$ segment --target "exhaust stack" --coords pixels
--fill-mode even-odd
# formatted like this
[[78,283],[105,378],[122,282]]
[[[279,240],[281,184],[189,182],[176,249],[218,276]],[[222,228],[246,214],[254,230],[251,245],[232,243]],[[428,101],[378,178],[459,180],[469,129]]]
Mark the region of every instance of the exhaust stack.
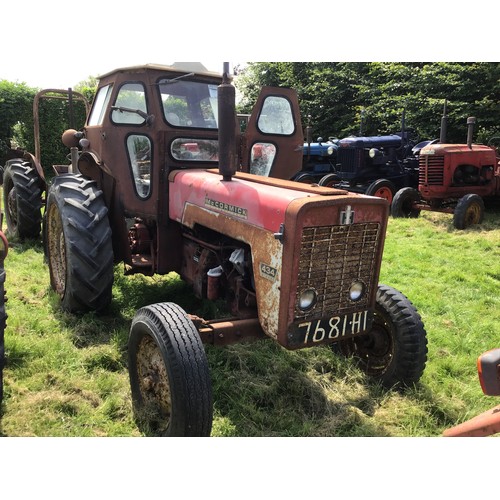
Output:
[[440,137],[439,142],[442,144],[446,143],[447,129],[447,119],[448,121],[447,112],[447,100],[445,100],[443,114],[441,121]]
[[232,84],[229,77],[229,63],[224,62],[223,65],[223,80],[221,84],[218,88],[218,130],[219,152],[219,171],[222,176],[224,181],[231,181],[236,171],[236,117],[235,94],[235,88]]
[[474,117],[468,117],[467,120],[467,145],[469,149],[472,149],[473,134],[475,122],[476,122],[476,118]]

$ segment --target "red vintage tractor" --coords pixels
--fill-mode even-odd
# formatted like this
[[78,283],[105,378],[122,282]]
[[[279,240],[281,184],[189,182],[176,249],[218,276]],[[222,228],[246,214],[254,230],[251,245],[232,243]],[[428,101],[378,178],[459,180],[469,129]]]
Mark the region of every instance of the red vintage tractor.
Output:
[[[410,187],[403,188],[395,194],[392,204],[392,216],[397,217],[418,217],[422,209],[452,214],[455,229],[465,229],[474,224],[479,224],[483,221],[485,206],[485,202],[500,200],[500,159],[494,146],[473,144],[472,141],[475,118],[469,117],[468,122],[467,144],[446,144],[446,127],[442,126],[440,142],[435,141],[421,150],[419,158],[419,183],[418,190]],[[445,124],[446,112],[442,119]],[[492,145],[496,137],[489,141]]]
[[[231,317],[209,321],[189,314],[173,303],[160,302],[140,308],[132,322],[128,346],[130,378],[134,407],[138,420],[162,435],[210,435],[212,420],[212,394],[208,363],[202,343],[223,345],[249,338],[271,339],[290,350],[330,344],[339,353],[356,358],[365,372],[387,387],[412,385],[419,381],[427,361],[427,340],[423,323],[413,304],[397,290],[378,283],[389,208],[383,199],[288,180],[301,169],[303,138],[297,95],[292,89],[264,87],[242,134],[235,114],[235,91],[225,64],[223,75],[187,68],[148,65],[118,69],[102,76],[85,126],[82,131],[68,130],[62,138],[71,151],[72,165],[59,166],[46,196],[43,233],[52,287],[59,294],[62,308],[74,313],[104,309],[112,301],[113,263],[124,262],[127,273],[160,274],[175,272],[191,285],[195,296],[212,300],[225,299]],[[28,197],[41,199],[42,175],[33,156],[27,155],[6,167],[25,176],[18,180],[14,174],[6,194],[13,219]],[[32,201],[33,219],[38,218],[43,201]],[[33,190],[24,189],[32,180]]]
[[[500,433],[500,405],[499,405],[471,419],[451,428],[447,429],[443,434],[446,437],[479,437],[488,436]],[[477,369],[482,390],[485,395],[492,396],[500,396],[500,347],[483,353],[477,360]]]

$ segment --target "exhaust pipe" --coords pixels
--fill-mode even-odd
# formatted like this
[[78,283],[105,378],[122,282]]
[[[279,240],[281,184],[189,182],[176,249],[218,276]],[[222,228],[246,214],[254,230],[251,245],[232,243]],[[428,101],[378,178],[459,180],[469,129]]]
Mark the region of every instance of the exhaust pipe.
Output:
[[446,143],[447,139],[446,140],[447,134],[447,119],[448,121],[447,112],[447,100],[445,100],[443,114],[441,121],[440,137],[439,142],[442,144]]
[[476,122],[476,118],[474,117],[468,117],[467,120],[467,145],[469,149],[472,149],[473,134],[475,122]]
[[236,116],[235,93],[235,88],[232,84],[229,77],[229,62],[223,62],[223,80],[221,84],[218,88],[218,131],[219,153],[219,172],[222,176],[224,181],[231,181],[236,171]]

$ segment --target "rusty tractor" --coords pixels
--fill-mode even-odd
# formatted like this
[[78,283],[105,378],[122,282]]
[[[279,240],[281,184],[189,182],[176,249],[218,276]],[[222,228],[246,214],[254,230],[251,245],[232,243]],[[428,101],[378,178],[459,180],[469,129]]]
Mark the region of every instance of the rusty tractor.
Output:
[[476,119],[472,117],[467,118],[467,144],[450,144],[446,142],[446,104],[442,122],[440,140],[425,147],[419,153],[419,181],[418,188],[406,187],[399,190],[394,197],[391,210],[393,217],[418,217],[422,209],[453,214],[453,224],[456,229],[462,230],[483,221],[486,202],[498,201],[500,197],[500,158],[493,143],[497,138],[491,138],[489,145],[473,144],[473,132]]
[[[451,428],[445,430],[443,434],[446,437],[484,437],[500,433],[500,404],[466,421]],[[480,355],[477,360],[477,369],[480,383],[483,393],[488,396],[500,396],[500,347],[486,352]]]
[[[71,165],[54,167],[57,174],[49,185],[44,205],[43,234],[52,288],[59,294],[61,307],[73,313],[104,309],[112,300],[114,263],[123,262],[126,273],[161,274],[175,272],[192,287],[195,296],[211,300],[225,299],[229,313],[227,318],[212,320],[196,317],[169,301],[143,306],[133,318],[129,334],[128,357],[132,398],[137,421],[164,436],[207,436],[211,433],[213,396],[204,344],[225,345],[245,339],[272,339],[289,351],[328,344],[339,354],[355,358],[366,373],[388,388],[417,384],[426,366],[428,338],[420,316],[410,300],[394,288],[378,283],[389,210],[386,200],[289,180],[301,169],[303,138],[297,94],[292,89],[263,87],[243,133],[237,123],[234,89],[226,62],[222,75],[188,67],[149,65],[117,69],[102,76],[85,126],[80,131],[67,130],[62,141],[71,149]],[[12,178],[10,209],[20,211],[28,180]],[[34,178],[43,174],[32,155],[9,165]],[[43,180],[36,180],[32,192],[38,200]],[[30,206],[36,209],[35,220],[43,203],[34,200]]]

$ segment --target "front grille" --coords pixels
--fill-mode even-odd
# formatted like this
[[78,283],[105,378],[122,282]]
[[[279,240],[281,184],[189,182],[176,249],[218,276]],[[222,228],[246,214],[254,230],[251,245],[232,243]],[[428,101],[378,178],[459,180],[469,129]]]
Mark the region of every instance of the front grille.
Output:
[[[315,289],[318,295],[318,300],[314,309],[305,313],[296,307],[295,312],[295,318],[309,320],[363,310],[368,308],[371,291],[375,285],[373,278],[375,267],[380,229],[380,225],[376,223],[362,223],[349,225],[313,227],[304,228],[302,238],[298,278],[297,299],[300,292],[311,288]],[[362,298],[354,303],[349,297],[349,289],[354,281],[361,281],[365,284],[366,292]]]
[[337,173],[345,179],[349,179],[354,177],[358,172],[361,167],[362,163],[362,150],[358,148],[339,148],[337,151]]
[[419,184],[424,185],[435,185],[442,186],[444,182],[444,156],[424,155],[420,155],[419,160]]

